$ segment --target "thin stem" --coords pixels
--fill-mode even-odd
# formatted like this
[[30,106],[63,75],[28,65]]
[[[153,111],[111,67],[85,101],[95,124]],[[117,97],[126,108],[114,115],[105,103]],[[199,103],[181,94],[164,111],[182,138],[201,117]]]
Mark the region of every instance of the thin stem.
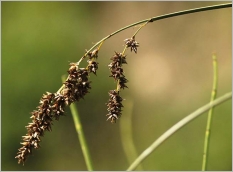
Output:
[[[124,151],[126,155],[126,157],[129,163],[132,163],[134,159],[136,159],[138,156],[136,149],[136,147],[133,140],[133,133],[132,129],[133,125],[132,124],[133,106],[133,101],[128,99],[126,100],[129,100],[125,103],[127,108],[124,111],[125,115],[124,116],[124,120],[121,120],[120,123],[120,131],[121,141],[123,148]],[[143,171],[142,163],[141,165],[140,163],[137,169],[138,170]]]
[[84,158],[88,171],[93,171],[93,166],[90,155],[87,143],[86,142],[85,136],[83,131],[81,121],[80,121],[78,112],[76,106],[75,108],[75,104],[74,103],[70,105],[70,108],[74,122],[77,134],[78,134],[79,139],[80,143]]
[[230,92],[226,94],[203,106],[187,116],[174,125],[163,134],[145,150],[142,153],[130,166],[127,170],[127,171],[131,171],[133,170],[144,160],[160,145],[167,139],[176,132],[184,126],[199,116],[213,107],[218,105],[226,101],[232,97],[232,92]]
[[120,81],[121,80],[117,79],[117,84],[116,91],[120,92]]
[[209,6],[198,8],[191,9],[167,14],[151,18],[143,20],[140,21],[127,26],[120,29],[103,38],[87,51],[87,53],[89,52],[97,46],[97,45],[113,36],[122,31],[137,25],[147,22],[151,22],[164,19],[173,17],[182,15],[194,13],[199,12],[213,10],[224,8],[227,8],[232,7],[232,3],[227,3],[225,4],[221,4],[217,5]]
[[[87,51],[81,59],[77,62],[77,65],[78,67],[81,62],[87,55],[90,51],[91,50]],[[99,47],[96,49],[99,51],[104,41],[102,41],[101,43],[100,41]]]
[[[63,84],[56,93],[60,93],[63,88],[64,88],[64,84]],[[66,80],[65,78],[64,81]]]
[[[149,21],[148,21],[141,26],[140,27],[134,34],[132,37],[134,39],[136,35],[140,30],[140,29],[146,25]],[[118,78],[117,82],[117,86],[116,90],[119,91],[120,91],[120,82],[119,84],[120,80]],[[122,54],[123,56],[128,47],[127,46],[126,44],[122,52]],[[121,60],[122,62],[122,59]],[[120,64],[120,66],[121,66],[121,65]]]
[[98,49],[98,51],[101,47],[104,41],[102,41],[99,46]]
[[[225,4],[221,4],[217,5],[209,6],[198,8],[181,11],[173,13],[171,13],[155,17],[143,20],[140,21],[127,26],[120,29],[116,31],[105,37],[98,42],[88,50],[85,54],[79,61],[77,64],[79,65],[81,61],[85,58],[87,54],[91,51],[97,46],[102,43],[106,40],[120,32],[132,27],[146,22],[146,23],[153,22],[159,20],[160,20],[177,16],[188,14],[205,11],[214,10],[223,8],[227,8],[232,7],[232,3],[227,3]],[[58,93],[63,89],[63,85],[57,92]]]
[[[88,171],[93,171],[93,165],[91,159],[91,157],[89,151],[88,146],[86,142],[85,136],[83,131],[81,122],[79,116],[79,114],[77,108],[76,108],[74,103],[73,102],[70,106],[70,108],[73,119],[75,126],[76,132],[77,132],[81,147],[84,158]],[[65,81],[65,77],[63,74],[62,79],[63,83]]]
[[[202,167],[202,171],[206,171],[207,167],[208,160],[208,156],[210,140],[210,133],[212,118],[213,111],[214,107],[210,108],[212,109],[209,109],[207,121],[206,131],[205,134],[204,147],[203,156]],[[217,59],[216,55],[214,55],[212,56],[213,60],[213,85],[212,89],[210,102],[214,101],[215,97],[216,99],[217,91],[217,84],[218,78],[217,74],[218,70]]]
[[135,37],[137,33],[141,30],[141,28],[148,24],[150,21],[149,19],[148,21],[143,24],[134,34],[132,37],[133,39]]
[[123,52],[122,50],[122,54],[123,56],[127,48],[127,45],[125,45]]

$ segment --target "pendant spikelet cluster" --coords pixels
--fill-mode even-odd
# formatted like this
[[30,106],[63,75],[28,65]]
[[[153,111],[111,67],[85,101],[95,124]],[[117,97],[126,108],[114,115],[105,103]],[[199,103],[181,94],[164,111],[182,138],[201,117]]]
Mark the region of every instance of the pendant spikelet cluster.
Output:
[[64,90],[63,88],[62,93],[64,96],[66,105],[70,105],[72,102],[80,100],[80,98],[82,98],[87,94],[89,89],[91,89],[90,85],[90,81],[88,81],[88,76],[89,74],[87,69],[83,68],[77,68],[79,67],[75,64],[77,63],[70,63],[71,68],[70,66],[68,73],[70,74],[64,84]]
[[109,99],[107,103],[107,107],[108,113],[106,116],[107,116],[107,120],[109,120],[113,123],[115,123],[118,118],[120,118],[121,114],[121,109],[123,106],[121,102],[123,100],[119,94],[119,90],[121,89],[128,88],[126,85],[126,84],[128,81],[125,77],[122,66],[123,64],[127,64],[126,60],[126,56],[121,53],[119,53],[115,52],[115,55],[111,58],[112,62],[108,65],[111,73],[110,77],[113,77],[114,79],[117,83],[117,89],[115,90],[110,90],[109,93],[110,98]]
[[55,95],[51,93],[47,92],[47,93],[43,95],[40,101],[40,105],[37,108],[37,110],[34,110],[31,117],[33,121],[26,126],[28,132],[25,137],[24,135],[23,137],[23,141],[21,144],[23,145],[19,150],[16,157],[14,157],[18,159],[18,163],[24,163],[28,155],[32,153],[33,148],[37,149],[40,147],[39,143],[41,140],[40,136],[43,136],[45,130],[50,131],[51,131],[52,119],[52,111],[54,110],[51,104],[54,100]]
[[[91,88],[91,83],[89,79],[90,72],[97,76],[98,64],[97,59],[99,50],[101,46],[104,41],[102,41],[97,48],[92,51],[86,51],[86,54],[76,63],[70,63],[70,66],[68,70],[68,77],[64,82],[61,88],[55,93],[46,92],[42,97],[39,102],[39,106],[32,113],[31,111],[32,117],[31,115],[32,122],[28,123],[26,127],[27,133],[22,139],[22,147],[18,149],[17,156],[14,158],[18,159],[18,163],[24,163],[29,155],[31,154],[33,149],[37,149],[40,148],[41,136],[43,136],[45,131],[52,131],[53,120],[59,120],[60,116],[64,115],[65,111],[65,107],[68,106],[74,102],[84,98]],[[135,41],[135,35],[134,37],[125,39],[125,47],[122,53],[115,52],[115,54],[110,58],[112,62],[108,66],[110,70],[111,75],[108,77],[112,77],[117,84],[116,89],[111,90],[108,92],[109,96],[109,100],[106,104],[108,113],[107,114],[107,120],[111,121],[112,123],[116,123],[116,120],[120,118],[122,114],[122,103],[123,99],[120,95],[120,90],[128,88],[126,84],[128,81],[124,74],[123,65],[127,64],[126,59],[126,55],[124,55],[125,50],[129,48],[136,53],[139,46],[139,43]],[[80,68],[79,63],[87,57],[88,59],[86,68]],[[139,29],[134,35],[141,29]]]
[[121,97],[119,94],[119,91],[115,90],[110,90],[109,93],[108,92],[110,98],[109,99],[107,104],[108,110],[107,108],[108,112],[107,116],[108,116],[107,120],[109,120],[113,123],[115,123],[118,118],[120,118],[121,114],[121,108],[123,107],[122,103],[121,103],[123,99]]
[[136,41],[135,40],[135,36],[131,37],[133,38],[128,38],[124,40],[127,47],[128,49],[130,47],[132,53],[133,50],[136,54],[137,52],[137,47],[139,47],[139,43]]
[[16,158],[18,159],[18,163],[24,163],[29,155],[32,153],[33,148],[37,150],[40,146],[41,136],[43,136],[45,131],[52,131],[52,123],[54,119],[59,121],[60,116],[64,115],[65,107],[76,101],[78,101],[82,98],[88,93],[91,88],[89,78],[89,73],[94,73],[95,75],[98,68],[98,63],[95,61],[98,56],[98,51],[87,54],[89,58],[87,68],[79,68],[77,63],[70,63],[70,67],[68,71],[68,76],[66,80],[63,84],[63,87],[61,91],[56,93],[51,93],[47,92],[47,93],[43,95],[39,102],[39,105],[36,110],[33,111],[31,116],[32,122],[26,126],[27,134],[22,138],[23,142],[21,143],[22,147],[18,149],[18,152]]
[[[120,118],[122,114],[121,112],[123,106],[121,102],[123,100],[119,94],[121,89],[128,88],[126,84],[128,81],[125,76],[124,73],[123,67],[122,66],[123,64],[127,64],[126,59],[126,55],[124,55],[124,53],[121,53],[115,52],[114,56],[110,58],[112,61],[108,66],[110,70],[111,74],[110,77],[113,77],[114,79],[117,83],[117,88],[114,90],[110,90],[109,93],[108,92],[110,98],[106,104],[108,108],[107,109],[108,112],[106,116],[107,116],[107,120],[109,120],[113,123],[116,123],[116,120]],[[135,51],[133,52],[137,53],[137,47],[139,47],[139,43],[135,41],[135,36],[131,37],[133,38],[128,38],[124,40],[125,42],[125,49],[127,48],[131,48],[131,51]],[[122,51],[124,52],[126,50]]]
[[127,64],[126,60],[126,56],[121,53],[119,53],[115,52],[115,55],[111,58],[112,62],[108,65],[111,72],[110,78],[111,77],[113,77],[115,81],[118,81],[119,83],[119,87],[124,89],[126,86],[126,88],[128,87],[124,84],[128,81],[127,80],[124,75],[124,72],[122,66],[123,64]]

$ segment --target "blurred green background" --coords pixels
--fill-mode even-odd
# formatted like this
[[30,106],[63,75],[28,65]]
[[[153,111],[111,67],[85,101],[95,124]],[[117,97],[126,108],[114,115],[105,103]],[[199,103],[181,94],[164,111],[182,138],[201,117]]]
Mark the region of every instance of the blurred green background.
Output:
[[[212,53],[216,52],[218,60],[219,72],[218,97],[232,90],[232,64],[232,9],[228,8],[176,17],[151,23],[141,30],[135,39],[141,44],[136,55],[127,50],[127,59],[128,65],[124,66],[129,88],[120,93],[125,100],[122,118],[115,124],[106,121],[106,103],[108,99],[108,90],[115,89],[116,84],[109,76],[108,64],[115,51],[121,52],[124,47],[124,39],[131,37],[138,27],[131,28],[114,36],[104,43],[99,54],[99,69],[96,76],[91,75],[92,86],[91,93],[77,104],[86,137],[92,157],[95,170],[125,170],[130,164],[127,160],[122,144],[120,124],[129,114],[124,112],[129,112],[127,104],[133,103],[132,120],[133,139],[138,153],[146,149],[152,142],[173,125],[187,115],[203,105],[209,102],[212,85]],[[204,6],[220,4],[225,2],[1,2],[2,28],[2,125],[1,159],[2,170],[86,170],[85,164],[69,108],[67,108],[66,115],[53,123],[53,132],[46,132],[41,143],[41,149],[34,151],[23,166],[17,164],[15,157],[21,141],[21,136],[26,134],[25,126],[30,120],[30,112],[36,108],[43,93],[47,91],[55,92],[61,87],[61,77],[69,69],[69,63],[78,61],[83,54],[98,41],[112,32],[132,23],[148,18],[168,13]],[[142,163],[144,170],[201,170],[201,165],[207,113],[188,125],[170,138]],[[229,101],[215,108],[213,120],[208,170],[232,170],[232,102]],[[80,66],[84,68],[87,64],[85,60]]]

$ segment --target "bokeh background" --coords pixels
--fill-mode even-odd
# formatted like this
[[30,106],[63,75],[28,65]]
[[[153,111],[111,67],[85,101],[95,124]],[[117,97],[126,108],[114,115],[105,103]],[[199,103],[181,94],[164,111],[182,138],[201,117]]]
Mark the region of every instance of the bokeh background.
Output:
[[[121,122],[128,117],[131,117],[133,135],[132,135],[138,154],[146,149],[152,142],[173,125],[190,113],[209,102],[212,85],[212,52],[217,54],[219,69],[218,97],[232,90],[232,49],[232,8],[210,11],[186,15],[150,23],[140,31],[136,38],[140,45],[137,55],[127,50],[127,60],[128,64],[124,66],[129,89],[126,89],[120,93],[125,98],[122,118],[115,124],[106,121],[106,103],[108,99],[108,90],[115,89],[116,84],[109,76],[108,64],[115,51],[121,52],[124,47],[124,39],[131,37],[138,27],[131,28],[112,37],[104,43],[99,54],[99,69],[96,76],[91,75],[92,86],[91,93],[77,104],[95,170],[126,170],[132,162],[128,162],[122,144],[122,137]],[[55,92],[61,87],[61,76],[65,74],[69,67],[69,63],[78,61],[82,55],[98,41],[109,34],[129,24],[152,17],[182,10],[223,3],[225,2],[1,2],[2,50],[2,86],[1,157],[2,170],[86,170],[85,164],[69,108],[67,108],[66,115],[53,123],[53,132],[46,132],[41,143],[41,149],[34,151],[24,166],[17,164],[15,157],[21,141],[21,136],[26,134],[25,126],[30,120],[30,112],[36,108],[43,93],[47,91]],[[142,164],[144,170],[201,170],[201,165],[207,113],[183,128],[171,137],[145,160]],[[232,170],[232,102],[228,101],[215,108],[212,129],[208,170]],[[85,60],[80,66],[84,68],[87,64]]]

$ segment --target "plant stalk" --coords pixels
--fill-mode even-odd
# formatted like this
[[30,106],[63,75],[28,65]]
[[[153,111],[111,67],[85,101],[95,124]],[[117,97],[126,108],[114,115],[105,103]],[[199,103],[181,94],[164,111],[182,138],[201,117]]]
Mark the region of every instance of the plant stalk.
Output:
[[[129,163],[131,163],[138,157],[138,153],[137,152],[136,147],[133,140],[133,127],[132,123],[133,109],[133,101],[129,99],[126,100],[129,100],[125,103],[127,107],[124,111],[125,112],[124,119],[120,121],[120,131],[121,141],[123,148],[124,151],[127,159]],[[142,171],[143,171],[143,169],[142,164],[139,164],[137,170]]]
[[130,166],[127,170],[127,171],[131,171],[133,170],[144,160],[159,146],[167,139],[175,133],[184,126],[199,116],[213,107],[218,105],[226,101],[232,97],[232,92],[229,92],[224,95],[205,105],[195,111],[184,118],[174,125],[163,134],[156,140],[145,150],[139,156]]
[[[93,165],[91,159],[91,157],[89,151],[88,146],[86,142],[85,136],[83,131],[81,122],[80,120],[78,111],[75,105],[75,103],[72,103],[70,106],[70,108],[74,123],[76,131],[78,135],[79,140],[81,147],[81,148],[84,158],[87,168],[88,171],[93,171]],[[63,74],[62,79],[62,81],[65,82],[66,77]]]
[[87,51],[87,53],[94,49],[94,48],[102,42],[108,39],[114,35],[115,35],[120,32],[127,29],[140,24],[147,22],[153,22],[159,20],[160,20],[177,16],[188,14],[199,12],[213,10],[224,8],[227,8],[232,7],[232,3],[225,3],[227,4],[222,4],[210,6],[203,7],[197,8],[181,11],[176,12],[163,15],[143,20],[140,21],[127,26],[120,29],[103,38]]
[[[212,120],[212,116],[214,107],[211,107],[213,108],[209,109],[207,120],[206,130],[205,134],[204,145],[203,157],[202,166],[202,171],[206,171],[207,167],[208,160],[208,156],[210,140],[211,124]],[[210,102],[211,102],[216,98],[217,92],[217,84],[218,78],[217,74],[218,70],[217,59],[216,55],[214,55],[212,56],[213,60],[213,85],[211,95]]]
[[[153,22],[159,20],[160,20],[177,16],[188,14],[205,11],[220,9],[224,8],[228,8],[232,7],[232,3],[225,3],[227,4],[222,4],[210,6],[203,7],[197,8],[181,11],[176,12],[163,15],[143,20],[140,21],[124,27],[116,31],[105,37],[98,42],[87,51],[83,57],[79,60],[78,65],[79,65],[82,60],[83,60],[85,56],[97,46],[100,44],[101,44],[106,40],[120,32],[137,25],[144,23],[146,23],[146,24],[142,26],[144,26],[148,23]],[[63,84],[57,92],[58,93],[63,89],[64,85]],[[139,31],[141,29],[140,27]]]

